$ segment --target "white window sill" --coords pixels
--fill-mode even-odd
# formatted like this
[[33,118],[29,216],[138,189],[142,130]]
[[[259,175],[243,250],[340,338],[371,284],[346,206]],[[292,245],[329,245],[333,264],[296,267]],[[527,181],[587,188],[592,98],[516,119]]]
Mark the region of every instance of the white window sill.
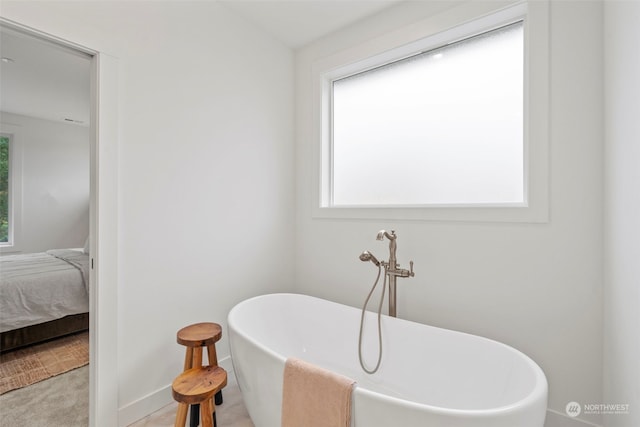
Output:
[[402,220],[415,221],[450,221],[473,222],[503,222],[526,223],[548,223],[548,208],[544,207],[536,208],[519,205],[488,207],[454,207],[450,206],[408,207],[315,207],[313,211],[313,218],[340,219]]

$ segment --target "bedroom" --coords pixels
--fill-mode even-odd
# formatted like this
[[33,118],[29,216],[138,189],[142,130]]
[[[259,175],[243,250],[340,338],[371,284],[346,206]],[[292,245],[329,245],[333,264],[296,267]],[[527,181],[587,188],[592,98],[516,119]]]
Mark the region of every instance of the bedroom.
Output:
[[[115,226],[104,230],[104,272],[102,337],[109,355],[97,386],[106,390],[95,412],[109,426],[131,423],[172,400],[166,389],[183,354],[175,347],[174,332],[186,324],[204,319],[224,323],[226,313],[239,301],[258,294],[283,291],[307,293],[355,305],[361,304],[366,273],[356,255],[371,242],[371,232],[396,225],[390,221],[316,220],[310,213],[309,119],[311,107],[306,78],[314,60],[354,45],[374,44],[378,36],[407,28],[433,13],[428,2],[408,2],[349,26],[307,46],[292,47],[218,2],[115,2],[3,2],[2,17],[117,57],[115,160],[111,162],[116,197],[106,207]],[[637,168],[626,163],[638,153],[624,141],[637,139],[637,128],[625,123],[619,111],[636,111],[637,105],[625,98],[625,90],[637,84],[636,77],[623,72],[636,66],[635,60],[613,49],[617,43],[639,35],[624,25],[627,14],[616,2],[556,2],[551,2],[550,74],[551,110],[555,116],[550,127],[550,222],[538,225],[434,222],[401,222],[399,232],[408,237],[406,250],[421,260],[423,285],[404,289],[400,308],[413,320],[480,333],[518,344],[539,358],[555,391],[548,407],[559,417],[568,400],[598,402],[624,400],[625,378],[638,376],[637,366],[624,358],[638,353],[636,318],[624,319],[621,314],[640,311],[631,286],[638,277],[638,266],[611,264],[617,253],[637,253],[637,222],[625,207],[638,196],[630,182],[638,182]],[[525,300],[520,307],[501,303],[504,294]],[[226,338],[222,338],[220,355],[229,356]],[[514,276],[520,284],[510,288]]]
[[3,198],[2,221],[4,225],[0,248],[0,274],[2,281],[0,313],[1,350],[5,352],[88,328],[89,295],[88,290],[88,255],[85,250],[89,234],[89,91],[90,61],[87,57],[3,27],[1,40],[2,60],[2,92],[0,115],[3,149],[3,169]]

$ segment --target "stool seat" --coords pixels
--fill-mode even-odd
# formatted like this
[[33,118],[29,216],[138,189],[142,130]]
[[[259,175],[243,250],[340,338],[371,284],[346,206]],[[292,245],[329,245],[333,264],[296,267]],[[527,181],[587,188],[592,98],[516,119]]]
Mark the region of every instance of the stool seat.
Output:
[[202,404],[202,427],[214,427],[215,406],[213,403],[213,396],[227,385],[227,373],[223,368],[216,366],[205,366],[203,367],[196,367],[188,370],[176,377],[172,384],[172,393],[173,397],[178,403],[178,410],[176,416],[175,426],[185,427],[187,412],[189,405]]
[[222,367],[204,366],[190,369],[182,373],[173,381],[172,386],[173,397],[177,401],[182,403],[193,404],[200,403],[210,398],[227,384],[227,373]]
[[222,329],[219,324],[210,322],[201,322],[203,323],[198,323],[187,326],[181,329],[177,333],[177,342],[182,345],[189,347],[201,347],[211,345],[220,340],[222,336]]

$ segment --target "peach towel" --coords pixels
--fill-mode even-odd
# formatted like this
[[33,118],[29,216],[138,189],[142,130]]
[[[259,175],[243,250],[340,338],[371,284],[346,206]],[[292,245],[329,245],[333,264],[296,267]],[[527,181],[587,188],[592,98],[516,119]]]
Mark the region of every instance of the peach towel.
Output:
[[282,418],[282,427],[349,427],[351,414],[351,397],[354,380],[337,374],[296,358],[288,358],[285,365],[283,383]]

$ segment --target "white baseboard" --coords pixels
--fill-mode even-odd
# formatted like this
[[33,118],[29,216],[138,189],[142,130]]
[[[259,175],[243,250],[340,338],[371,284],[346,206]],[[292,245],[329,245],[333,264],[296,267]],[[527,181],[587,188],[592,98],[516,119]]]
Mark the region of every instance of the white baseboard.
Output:
[[572,418],[562,413],[549,409],[548,408],[544,427],[602,427],[602,426],[583,420],[576,418]]
[[[120,408],[118,412],[118,423],[119,427],[126,427],[135,422],[147,416],[169,404],[173,401],[171,393],[171,383],[164,387]],[[219,361],[219,365],[225,369],[228,373],[228,383],[235,382],[235,376],[232,363],[230,356]]]

